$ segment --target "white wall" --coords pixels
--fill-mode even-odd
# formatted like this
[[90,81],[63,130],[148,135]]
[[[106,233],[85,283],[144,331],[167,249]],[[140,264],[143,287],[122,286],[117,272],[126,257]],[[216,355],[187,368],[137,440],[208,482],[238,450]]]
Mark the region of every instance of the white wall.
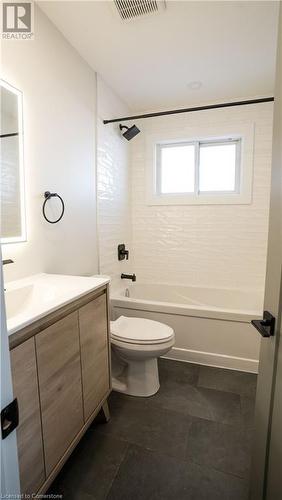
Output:
[[[129,111],[127,107],[98,76],[97,87],[97,107],[98,111],[97,130],[97,191],[99,246],[99,253],[100,273],[112,276],[112,287],[118,287],[121,283],[120,276],[121,272],[132,272],[131,217],[130,183],[129,160],[129,143],[121,135],[118,123],[105,125],[102,120],[127,115]],[[123,242],[130,251],[129,261],[118,261],[117,252],[117,245]]]
[[[4,277],[8,280],[43,271],[71,274],[89,274],[98,272],[97,257],[96,214],[95,197],[95,100],[96,88],[95,73],[76,52],[38,7],[35,5],[35,41],[2,41],[2,78],[23,92],[24,106],[24,133],[27,225],[27,242],[3,246],[3,257],[15,259],[15,264],[6,267]],[[58,192],[64,198],[66,207],[65,215],[61,222],[55,225],[48,224],[42,217],[43,194],[45,190]]]
[[[134,258],[134,269],[138,278],[144,281],[173,283],[204,286],[263,289],[265,277],[269,198],[272,134],[272,103],[263,104],[148,119],[137,122],[142,132],[131,142],[133,236]],[[235,125],[239,123],[255,123],[253,198],[251,205],[151,206],[146,205],[145,178],[147,155],[146,142],[157,132],[168,138],[178,132],[182,138],[186,130],[188,139],[193,130],[208,126],[221,127]]]

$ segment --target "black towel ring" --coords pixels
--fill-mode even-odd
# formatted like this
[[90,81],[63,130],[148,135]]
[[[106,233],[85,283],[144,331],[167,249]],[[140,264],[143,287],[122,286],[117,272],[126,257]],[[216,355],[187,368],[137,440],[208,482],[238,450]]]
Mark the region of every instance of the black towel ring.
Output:
[[[48,191],[47,190],[44,194],[45,199],[42,209],[43,215],[46,221],[51,224],[54,224],[60,221],[62,218],[64,214],[65,207],[64,202],[61,196],[56,193],[52,193]],[[62,211],[60,217],[56,220],[52,221],[48,219],[45,213],[45,206],[47,201],[53,197],[57,197],[60,199],[62,206]]]

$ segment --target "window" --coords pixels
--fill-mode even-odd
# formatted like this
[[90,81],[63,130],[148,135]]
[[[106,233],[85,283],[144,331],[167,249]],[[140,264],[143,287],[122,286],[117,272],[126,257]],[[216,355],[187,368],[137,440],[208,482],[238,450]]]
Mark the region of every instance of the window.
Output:
[[224,123],[213,123],[194,125],[175,126],[158,131],[152,130],[146,136],[144,156],[146,191],[146,205],[199,205],[252,204],[255,126],[254,122],[243,122],[229,123],[225,119]]
[[185,192],[189,193],[194,192],[195,176],[195,149],[194,145],[184,144],[177,144],[175,145],[165,145],[160,147],[160,170],[159,172],[160,178],[159,177],[160,193],[181,193]]
[[212,192],[216,193],[221,192],[234,193],[239,191],[239,185],[238,185],[240,165],[240,141],[228,141],[230,142],[216,143],[200,143],[199,148],[199,193],[206,192]]
[[241,147],[241,139],[226,139],[224,140],[202,141],[161,144],[157,144],[156,157],[156,195],[160,197],[174,195],[176,196],[183,195],[195,197],[222,195],[232,195],[240,193],[240,169]]

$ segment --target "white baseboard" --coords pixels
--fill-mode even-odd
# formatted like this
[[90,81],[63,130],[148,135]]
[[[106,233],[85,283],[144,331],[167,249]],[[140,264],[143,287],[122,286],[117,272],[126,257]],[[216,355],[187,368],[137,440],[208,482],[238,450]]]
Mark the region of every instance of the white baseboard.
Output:
[[191,350],[180,348],[173,347],[166,356],[163,356],[164,358],[177,360],[181,361],[210,366],[241,371],[253,373],[258,373],[258,360],[251,359],[231,356],[227,355],[204,352]]

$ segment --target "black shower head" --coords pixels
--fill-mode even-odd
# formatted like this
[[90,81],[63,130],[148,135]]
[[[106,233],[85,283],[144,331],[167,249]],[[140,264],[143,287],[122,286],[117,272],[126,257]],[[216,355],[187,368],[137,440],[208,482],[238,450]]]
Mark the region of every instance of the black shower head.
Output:
[[120,124],[119,127],[122,132],[123,129],[127,129],[126,130],[123,134],[123,135],[128,141],[135,137],[140,131],[137,127],[136,125],[131,126],[130,128],[126,126],[124,126]]

